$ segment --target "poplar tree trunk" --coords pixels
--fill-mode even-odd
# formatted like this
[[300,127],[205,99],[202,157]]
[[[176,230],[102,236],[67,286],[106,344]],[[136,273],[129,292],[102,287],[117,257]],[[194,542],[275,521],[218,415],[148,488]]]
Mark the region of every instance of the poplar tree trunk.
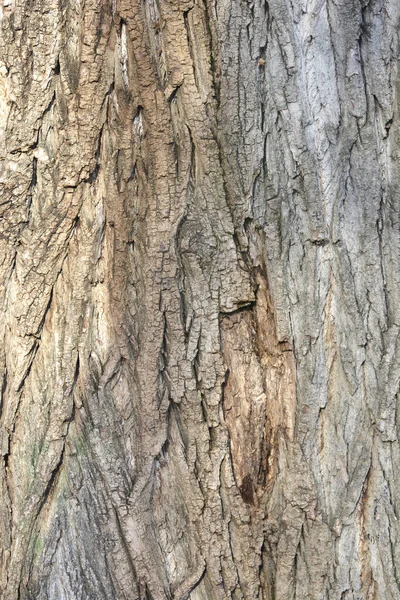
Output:
[[400,186],[399,51],[400,3],[393,0],[2,0],[0,48],[0,389],[0,597],[5,600],[397,600],[400,596],[400,453],[399,445],[400,325]]

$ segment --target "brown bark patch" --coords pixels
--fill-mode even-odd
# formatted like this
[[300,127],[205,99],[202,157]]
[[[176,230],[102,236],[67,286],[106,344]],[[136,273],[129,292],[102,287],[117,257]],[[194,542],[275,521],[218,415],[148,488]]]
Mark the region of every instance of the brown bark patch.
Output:
[[266,279],[258,272],[257,277],[258,286],[256,303],[229,314],[224,314],[221,319],[221,335],[224,358],[228,368],[228,375],[224,391],[224,413],[230,436],[230,447],[236,480],[243,499],[248,504],[255,504],[255,494],[274,482],[277,473],[279,438],[283,436],[292,440],[296,402],[295,397],[295,368],[293,354],[288,342],[280,342],[277,336],[273,305],[268,290]]

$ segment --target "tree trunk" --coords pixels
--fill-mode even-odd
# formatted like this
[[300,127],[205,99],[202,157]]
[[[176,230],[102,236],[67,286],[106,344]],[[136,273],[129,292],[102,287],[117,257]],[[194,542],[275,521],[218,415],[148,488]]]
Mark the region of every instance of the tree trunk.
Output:
[[0,76],[0,336],[1,413],[0,432],[0,596],[6,600],[397,600],[400,596],[400,415],[397,409],[400,379],[400,189],[399,49],[400,5],[398,0],[5,0],[1,1]]

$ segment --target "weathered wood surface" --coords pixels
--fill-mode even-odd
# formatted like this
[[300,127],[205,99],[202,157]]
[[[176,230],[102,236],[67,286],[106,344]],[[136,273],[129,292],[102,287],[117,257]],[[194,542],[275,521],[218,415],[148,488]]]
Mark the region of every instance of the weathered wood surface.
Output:
[[397,600],[400,596],[400,454],[399,450],[400,304],[399,0],[2,0],[0,47],[0,389],[0,597],[9,600]]

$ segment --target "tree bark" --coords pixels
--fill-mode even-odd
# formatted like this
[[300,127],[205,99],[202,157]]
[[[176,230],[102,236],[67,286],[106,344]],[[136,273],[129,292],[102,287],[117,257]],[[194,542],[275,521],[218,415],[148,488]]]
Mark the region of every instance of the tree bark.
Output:
[[399,447],[400,323],[400,188],[399,51],[400,3],[394,0],[5,0],[0,3],[1,28],[0,47],[0,339],[0,596],[8,600],[397,600],[400,596],[400,451]]

